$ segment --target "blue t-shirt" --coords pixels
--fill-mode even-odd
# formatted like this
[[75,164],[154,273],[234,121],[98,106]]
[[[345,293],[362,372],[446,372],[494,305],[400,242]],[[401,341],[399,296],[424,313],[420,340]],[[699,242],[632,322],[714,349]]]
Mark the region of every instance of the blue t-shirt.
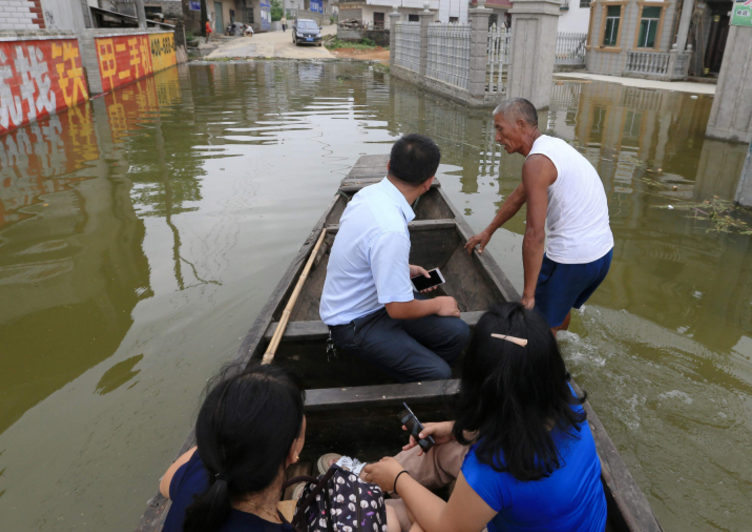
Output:
[[[194,496],[202,493],[208,488],[209,482],[208,474],[196,450],[189,460],[178,469],[172,479],[169,488],[169,493],[172,503],[163,528],[163,532],[183,532],[183,526],[187,507],[193,503]],[[256,515],[232,509],[227,520],[220,530],[222,532],[293,532],[292,526],[285,524],[279,524],[264,520]]]
[[[585,420],[580,426],[579,437],[570,438],[556,429],[551,433],[560,455],[560,467],[549,476],[533,481],[520,481],[508,472],[497,472],[491,466],[480,463],[475,453],[475,444],[467,453],[461,470],[470,487],[492,508],[499,513],[488,524],[489,532],[515,532],[556,531],[603,532],[606,524],[607,512],[605,495],[601,482],[601,468],[594,441],[589,425]],[[575,411],[582,411],[582,407],[576,405]],[[501,455],[498,463],[504,463]]]

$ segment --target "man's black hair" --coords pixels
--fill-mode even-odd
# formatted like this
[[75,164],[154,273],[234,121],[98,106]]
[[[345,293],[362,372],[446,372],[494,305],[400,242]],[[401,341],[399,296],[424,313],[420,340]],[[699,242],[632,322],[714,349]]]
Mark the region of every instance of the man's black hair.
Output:
[[439,165],[441,156],[439,148],[433,140],[428,137],[417,134],[409,134],[400,138],[393,146],[390,157],[390,175],[412,186],[418,186],[435,175]]

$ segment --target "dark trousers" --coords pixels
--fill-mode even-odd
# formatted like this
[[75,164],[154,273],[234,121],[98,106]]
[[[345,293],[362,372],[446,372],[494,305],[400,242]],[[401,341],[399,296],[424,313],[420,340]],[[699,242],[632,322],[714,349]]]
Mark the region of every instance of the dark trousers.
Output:
[[397,320],[390,318],[385,308],[345,325],[331,327],[332,338],[336,347],[375,366],[401,382],[409,382],[448,379],[452,376],[450,365],[455,362],[469,341],[470,333],[468,325],[459,318],[432,315],[414,320]]

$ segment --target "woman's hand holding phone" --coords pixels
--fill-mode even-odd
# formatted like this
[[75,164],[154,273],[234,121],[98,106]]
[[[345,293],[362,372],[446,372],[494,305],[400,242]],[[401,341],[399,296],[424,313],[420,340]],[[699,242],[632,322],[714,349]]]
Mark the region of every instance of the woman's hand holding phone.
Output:
[[[436,444],[438,445],[446,443],[452,440],[453,421],[446,421],[448,422],[428,423],[423,424],[423,429],[419,435],[420,438],[425,438],[428,436],[432,436]],[[406,451],[418,445],[417,442],[411,434],[409,443],[402,448]],[[424,454],[420,448],[417,455],[420,456]],[[401,429],[407,431],[407,428],[403,425]]]

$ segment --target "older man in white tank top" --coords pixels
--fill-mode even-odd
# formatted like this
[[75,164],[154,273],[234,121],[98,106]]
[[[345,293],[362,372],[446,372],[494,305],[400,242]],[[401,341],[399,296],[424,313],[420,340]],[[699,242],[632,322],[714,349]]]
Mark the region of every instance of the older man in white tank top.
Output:
[[522,303],[527,308],[534,308],[546,317],[554,333],[569,326],[571,308],[580,308],[604,279],[609,270],[614,242],[610,228],[606,194],[601,180],[594,167],[575,149],[564,141],[539,133],[536,108],[526,99],[514,98],[502,102],[494,112],[496,140],[509,153],[519,153],[526,157],[522,171],[522,182],[514,192],[506,198],[490,225],[483,231],[469,240],[466,247],[469,253],[478,246],[481,254],[494,232],[519,211],[523,204],[527,203],[526,229],[523,244],[524,285]]

